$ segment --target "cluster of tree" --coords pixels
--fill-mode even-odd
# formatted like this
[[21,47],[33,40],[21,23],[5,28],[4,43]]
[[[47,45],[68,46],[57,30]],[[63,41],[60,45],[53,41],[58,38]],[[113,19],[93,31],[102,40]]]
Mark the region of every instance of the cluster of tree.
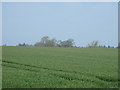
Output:
[[72,47],[76,44],[75,43],[73,39],[69,39],[64,41],[59,40],[56,45],[56,46],[63,47]]
[[33,46],[25,43],[20,43],[16,46]]
[[91,41],[93,42],[89,43],[87,47],[92,48],[114,48],[114,46],[112,46],[108,45],[108,46],[98,44],[101,43],[97,40],[95,41]]
[[53,39],[55,38],[51,39],[47,36],[45,36],[41,38],[40,42],[35,43],[34,47],[35,46],[46,47],[73,47],[74,43],[75,44],[73,39],[69,39],[64,41]]
[[[85,47],[75,46],[75,43],[73,39],[69,39],[64,41],[60,40],[56,40],[55,38],[50,39],[49,36],[45,36],[41,38],[41,40],[33,45],[31,45],[24,43],[20,43],[16,46],[32,46],[45,47],[70,47],[83,48],[87,48]],[[109,46],[107,46],[98,44],[101,43],[97,40],[96,40],[91,42],[86,46],[89,48],[115,48],[112,46],[107,45]],[[118,48],[120,48],[120,42],[118,45]]]

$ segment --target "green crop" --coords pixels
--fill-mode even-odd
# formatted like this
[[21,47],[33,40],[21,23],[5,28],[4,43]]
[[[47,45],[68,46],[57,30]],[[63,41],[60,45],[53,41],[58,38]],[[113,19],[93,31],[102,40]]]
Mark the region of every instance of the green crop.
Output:
[[2,57],[2,63],[3,67],[2,75],[3,73],[2,82],[2,87],[5,88],[117,88],[118,86],[118,51],[117,49],[105,48],[77,48],[47,47],[23,47],[9,46],[5,46],[4,48],[3,46]]

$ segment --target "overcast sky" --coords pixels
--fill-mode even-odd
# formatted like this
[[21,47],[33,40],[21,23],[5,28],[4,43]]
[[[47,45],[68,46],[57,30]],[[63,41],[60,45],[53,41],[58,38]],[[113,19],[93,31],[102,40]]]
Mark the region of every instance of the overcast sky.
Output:
[[50,36],[51,38],[55,38],[58,40],[66,40],[70,38],[74,39],[76,43],[77,46],[85,46],[90,42],[95,40],[99,40],[101,45],[106,45],[117,46],[118,40],[118,9],[117,2],[83,2],[85,3],[81,2],[72,3],[74,2],[68,3],[70,2],[65,3],[64,1],[63,3],[57,2],[59,3],[49,2],[45,3],[41,2],[34,3],[32,2],[24,3],[26,2],[20,3],[10,2],[8,3],[3,3],[3,8],[2,6],[3,14],[2,12],[3,18],[2,17],[3,29],[3,44],[12,45],[16,45],[19,43],[24,43],[33,44],[36,42],[40,41],[40,38],[46,35]]

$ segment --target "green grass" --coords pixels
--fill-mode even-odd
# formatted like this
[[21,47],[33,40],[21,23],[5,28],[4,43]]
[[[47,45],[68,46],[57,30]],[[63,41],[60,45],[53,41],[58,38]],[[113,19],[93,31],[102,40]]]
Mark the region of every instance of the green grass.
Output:
[[3,88],[114,88],[118,87],[118,81],[117,83],[118,75],[118,51],[117,49],[97,48],[67,48],[47,47],[24,47],[6,46],[8,47],[3,47],[3,53],[2,57],[3,63],[2,61],[3,69],[3,80],[2,85],[3,83]]

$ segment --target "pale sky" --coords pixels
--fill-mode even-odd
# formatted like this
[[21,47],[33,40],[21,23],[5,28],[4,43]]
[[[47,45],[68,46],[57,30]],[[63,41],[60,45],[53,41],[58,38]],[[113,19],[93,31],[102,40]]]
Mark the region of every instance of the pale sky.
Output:
[[3,31],[3,44],[12,45],[16,45],[19,43],[24,43],[33,44],[41,40],[40,39],[40,38],[46,35],[47,35],[52,38],[56,38],[58,40],[66,40],[70,38],[74,39],[75,42],[77,46],[85,46],[90,42],[95,40],[99,40],[101,45],[106,45],[117,46],[118,40],[118,6],[117,2],[74,2],[66,2],[68,3],[62,2],[56,2],[58,3],[52,2],[46,2],[48,3],[39,2],[33,3],[35,2],[30,2],[24,3],[26,2],[20,3],[11,2],[5,3],[4,1],[2,9],[3,11],[2,15],[3,15],[2,21]]
[[2,3],[0,3],[0,45],[2,45]]

